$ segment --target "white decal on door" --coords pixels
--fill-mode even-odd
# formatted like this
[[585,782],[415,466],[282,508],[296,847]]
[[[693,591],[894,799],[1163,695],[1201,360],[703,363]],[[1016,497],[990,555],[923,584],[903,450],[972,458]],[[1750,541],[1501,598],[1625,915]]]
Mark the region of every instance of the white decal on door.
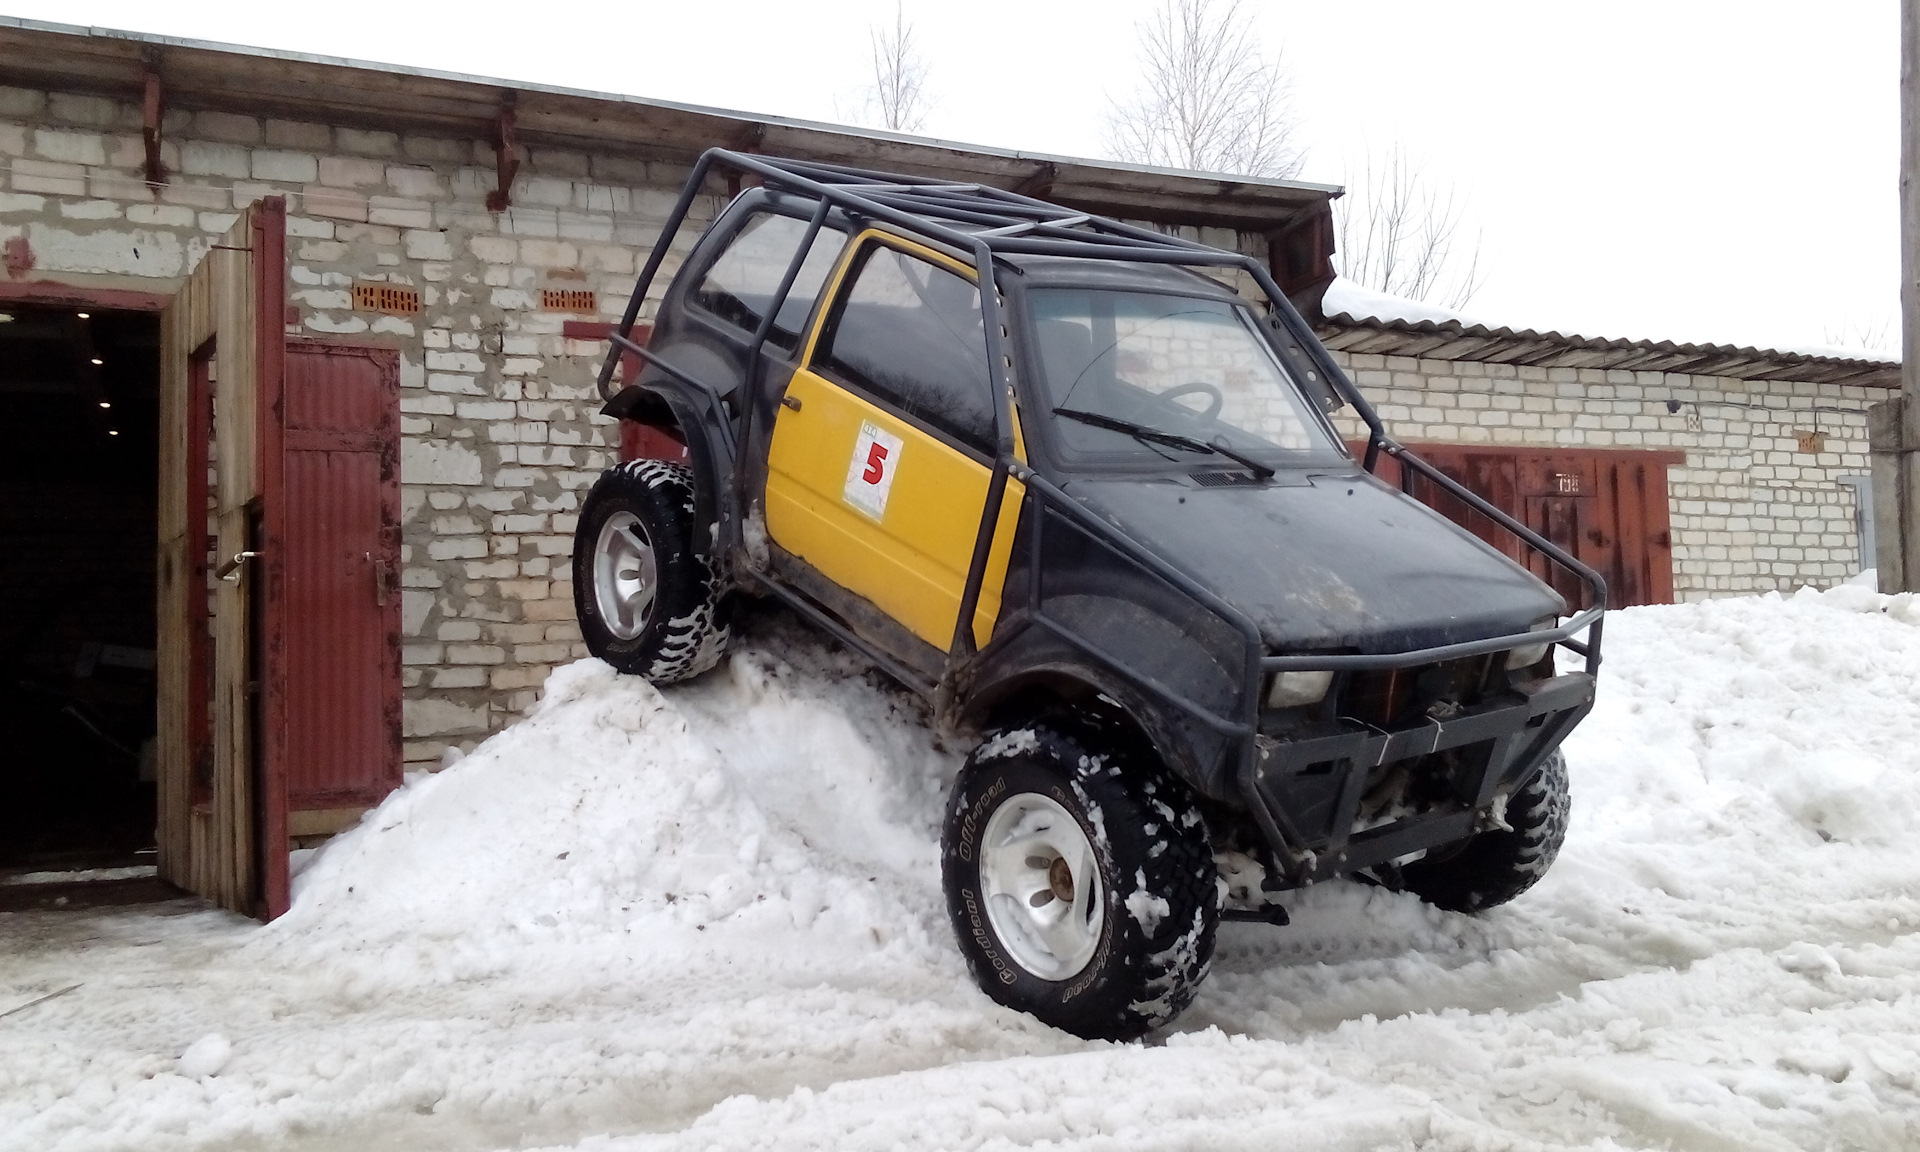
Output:
[[845,502],[876,520],[883,520],[890,490],[898,465],[902,444],[900,439],[870,422],[863,422],[850,463],[843,496]]

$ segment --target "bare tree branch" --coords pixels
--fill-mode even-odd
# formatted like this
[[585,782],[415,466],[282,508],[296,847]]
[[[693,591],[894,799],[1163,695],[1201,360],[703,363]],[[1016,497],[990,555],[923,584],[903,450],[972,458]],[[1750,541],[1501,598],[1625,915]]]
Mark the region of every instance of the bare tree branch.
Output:
[[1474,233],[1470,247],[1460,233],[1464,212],[1452,189],[1440,190],[1428,179],[1422,167],[1396,145],[1380,160],[1369,154],[1363,162],[1359,180],[1349,180],[1348,195],[1337,202],[1337,254],[1342,276],[1378,291],[1456,309],[1464,307],[1482,284],[1478,266],[1481,235]]
[[1297,174],[1305,159],[1297,144],[1282,58],[1266,59],[1239,0],[1162,0],[1159,8],[1140,26],[1140,86],[1129,100],[1115,103],[1108,117],[1109,148],[1118,159],[1161,166],[1284,178]]
[[1886,354],[1897,359],[1900,342],[1891,316],[1883,316],[1877,321],[1858,322],[1849,317],[1837,325],[1823,324],[1823,342],[1828,347]]
[[930,69],[912,41],[913,26],[905,21],[901,5],[897,3],[893,26],[875,25],[869,27],[873,80],[866,102],[868,113],[877,113],[878,126],[895,131],[913,132],[922,128],[930,105],[924,86]]

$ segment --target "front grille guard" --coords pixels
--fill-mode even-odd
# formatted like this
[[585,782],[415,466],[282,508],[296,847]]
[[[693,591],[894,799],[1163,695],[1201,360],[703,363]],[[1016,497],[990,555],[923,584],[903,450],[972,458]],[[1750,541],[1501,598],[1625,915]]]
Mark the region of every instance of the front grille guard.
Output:
[[[1311,873],[1312,855],[1285,833],[1258,785],[1256,735],[1261,689],[1268,673],[1299,670],[1355,670],[1411,667],[1542,643],[1561,645],[1584,657],[1590,677],[1599,669],[1607,585],[1597,572],[1390,438],[1374,409],[1322,345],[1262,264],[1253,257],[1039,201],[997,188],[713,149],[700,156],[644,267],[597,380],[601,395],[612,401],[611,378],[623,352],[636,355],[692,393],[715,429],[726,427],[723,390],[686,372],[630,338],[653,280],[708,177],[725,169],[818,201],[807,230],[754,337],[750,362],[756,362],[829,208],[884,222],[972,255],[978,276],[989,363],[999,401],[994,411],[996,453],[941,686],[955,683],[977,654],[973,623],[1009,476],[1026,486],[1031,588],[1025,623],[1044,628],[1150,696],[1226,738],[1245,798],[1273,847],[1287,856],[1296,875]],[[1373,473],[1383,453],[1457,498],[1581,580],[1591,592],[1591,605],[1551,631],[1527,632],[1395,653],[1269,656],[1251,618],[1014,459],[1015,392],[1010,349],[997,280],[1006,254],[1054,255],[1241,270],[1260,286],[1273,314],[1370,430],[1363,466]],[[1048,512],[1061,514],[1120,559],[1188,597],[1240,635],[1243,647],[1238,701],[1226,715],[1106,651],[1063,619],[1047,612],[1041,598],[1041,541]],[[898,663],[821,612],[808,613],[836,635],[892,668]],[[738,542],[738,518],[723,514],[721,551]]]

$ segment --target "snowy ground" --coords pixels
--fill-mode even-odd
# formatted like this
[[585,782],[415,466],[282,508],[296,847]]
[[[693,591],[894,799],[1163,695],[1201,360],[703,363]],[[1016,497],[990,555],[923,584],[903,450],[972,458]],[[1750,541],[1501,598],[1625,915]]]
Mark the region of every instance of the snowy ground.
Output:
[[747,1147],[1428,1148],[1914,1149],[1920,1136],[1920,601],[1849,589],[1620,612],[1609,620],[1601,703],[1570,745],[1576,815],[1558,866],[1528,897],[1478,919],[1437,912],[1408,898],[1342,882],[1299,894],[1292,928],[1226,925],[1213,975],[1175,1030],[1144,1045],[1086,1044],[994,1006],[974,990],[951,943],[937,884],[936,820],[958,755],[933,749],[910,701],[819,646],[774,627],[701,682],[662,694],[588,661],[557,672],[539,712],[444,773],[416,782],[305,864],[292,913],[268,929],[190,907],[0,914],[0,1150],[576,1148],[598,1152]]

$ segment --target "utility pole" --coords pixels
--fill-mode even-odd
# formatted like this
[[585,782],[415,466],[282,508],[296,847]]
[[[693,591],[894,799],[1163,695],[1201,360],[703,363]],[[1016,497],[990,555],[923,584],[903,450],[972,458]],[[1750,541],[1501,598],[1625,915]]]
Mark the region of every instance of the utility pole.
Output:
[[1900,212],[1902,340],[1902,388],[1900,397],[1873,406],[1868,412],[1879,590],[1888,593],[1913,591],[1920,586],[1920,0],[1901,0],[1900,129],[1901,133]]

